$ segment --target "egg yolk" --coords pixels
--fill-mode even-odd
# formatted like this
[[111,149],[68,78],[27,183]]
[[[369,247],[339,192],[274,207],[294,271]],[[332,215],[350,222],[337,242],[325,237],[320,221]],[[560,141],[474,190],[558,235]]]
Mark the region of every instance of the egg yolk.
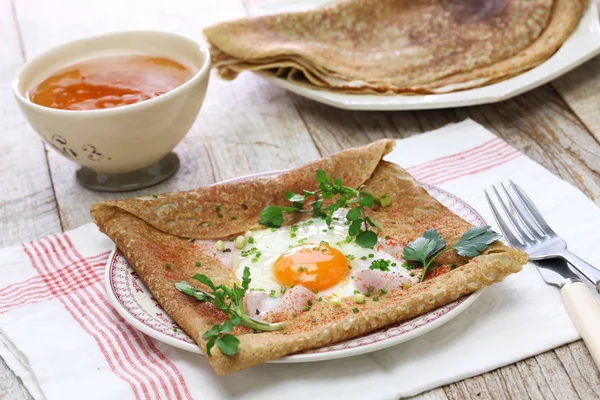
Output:
[[276,280],[283,286],[298,285],[302,285],[311,290],[315,289],[319,291],[327,289],[337,284],[348,275],[348,260],[340,251],[325,244],[309,244],[296,246],[281,254],[275,262],[272,268]]

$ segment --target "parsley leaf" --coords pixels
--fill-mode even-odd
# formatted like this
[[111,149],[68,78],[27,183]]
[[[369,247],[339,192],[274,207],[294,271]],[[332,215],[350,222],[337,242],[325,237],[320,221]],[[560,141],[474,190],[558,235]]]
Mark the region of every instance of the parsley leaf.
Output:
[[219,338],[216,342],[217,346],[221,351],[223,353],[227,355],[232,355],[236,353],[240,342],[235,336],[230,334],[226,334]]
[[429,228],[423,235],[407,245],[404,249],[403,254],[403,259],[410,261],[415,261],[419,262],[425,266],[427,264],[427,260],[436,253],[445,247],[446,243],[435,229]]
[[302,202],[304,201],[306,196],[301,195],[290,191],[286,191],[285,195],[285,199],[292,202]]
[[349,221],[354,221],[358,220],[361,216],[361,208],[359,207],[354,207],[347,212],[346,219]]
[[274,228],[278,228],[282,226],[283,220],[283,212],[281,208],[276,206],[268,206],[261,211],[259,217],[259,223],[264,226]]
[[355,242],[360,246],[364,248],[373,248],[377,242],[377,236],[375,232],[371,231],[361,231],[356,237]]
[[243,274],[241,288],[234,283],[231,288],[224,285],[215,285],[210,278],[202,274],[195,274],[193,278],[211,289],[211,292],[195,288],[185,281],[178,282],[174,285],[180,292],[203,302],[209,302],[229,317],[226,321],[216,324],[202,335],[207,340],[206,347],[206,354],[211,357],[211,349],[216,345],[225,355],[231,355],[237,352],[239,341],[234,335],[230,334],[235,326],[243,326],[258,331],[274,331],[285,328],[285,323],[274,324],[252,318],[246,312],[244,306],[244,298],[251,281],[249,268],[245,267]]
[[[433,262],[436,259],[446,252],[453,249],[461,256],[472,257],[478,256],[486,247],[494,241],[500,238],[498,234],[491,230],[490,226],[472,227],[465,232],[461,238],[454,244],[448,247],[443,239],[435,229],[431,228],[424,232],[423,236],[416,239],[405,247],[403,251],[403,258],[407,261],[414,261],[419,263],[424,267],[419,281],[423,281],[428,268]],[[409,270],[408,265],[402,265]]]
[[327,183],[326,174],[324,170],[316,170],[316,178],[317,182],[323,183]]
[[490,244],[494,241],[500,238],[500,235],[491,230],[491,226],[481,226],[469,229],[454,245],[450,246],[456,250],[459,255],[469,257],[473,257],[477,256]]

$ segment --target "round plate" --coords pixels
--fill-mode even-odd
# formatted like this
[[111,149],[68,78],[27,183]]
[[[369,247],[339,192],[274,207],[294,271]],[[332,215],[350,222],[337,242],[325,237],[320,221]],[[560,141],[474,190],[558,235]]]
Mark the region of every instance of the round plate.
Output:
[[[160,341],[190,352],[201,353],[200,348],[169,316],[161,307],[119,250],[115,248],[109,257],[106,268],[105,282],[108,299],[122,317],[133,326],[148,335]],[[270,362],[275,363],[291,363],[320,361],[346,357],[377,351],[406,341],[421,335],[434,329],[455,317],[472,304],[482,293],[483,289],[478,291],[423,315],[360,337],[313,350],[280,358]],[[485,225],[485,221],[472,207],[452,194],[434,186],[423,184],[430,194],[457,215],[474,225]]]

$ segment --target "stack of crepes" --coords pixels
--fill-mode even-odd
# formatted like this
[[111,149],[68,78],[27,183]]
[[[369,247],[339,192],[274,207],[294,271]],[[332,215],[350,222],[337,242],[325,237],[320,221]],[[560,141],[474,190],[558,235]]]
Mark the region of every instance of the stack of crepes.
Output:
[[[356,188],[364,184],[364,190],[378,197],[386,192],[393,202],[388,206],[369,209],[367,214],[381,226],[380,238],[387,236],[403,247],[433,226],[449,244],[455,241],[471,226],[432,197],[404,169],[381,158],[393,148],[394,141],[384,139],[363,147],[347,150],[273,177],[257,177],[204,187],[189,191],[126,200],[96,203],[90,208],[94,221],[116,244],[167,313],[205,350],[207,340],[201,336],[215,324],[225,320],[226,316],[211,304],[199,302],[177,291],[174,283],[185,280],[198,288],[208,289],[190,277],[198,273],[204,273],[217,284],[231,285],[239,282],[231,265],[226,265],[214,256],[214,247],[198,247],[189,239],[217,239],[265,227],[257,226],[259,214],[264,207],[270,205],[286,205],[285,191],[316,190],[315,170],[321,169],[343,180],[344,185]],[[495,241],[479,256],[471,259],[458,256],[455,252],[445,253],[442,264],[456,263],[456,269],[447,268],[433,278],[406,289],[394,290],[376,302],[369,301],[357,307],[351,297],[342,298],[340,306],[332,306],[329,301],[318,302],[288,321],[285,331],[253,332],[246,328],[236,327],[234,332],[240,340],[238,352],[230,357],[214,347],[208,360],[219,375],[225,374],[289,354],[320,347],[361,335],[424,313],[449,303],[520,270],[528,256]],[[291,214],[286,216],[285,225],[299,221]],[[217,204],[220,213],[214,211]]]
[[222,78],[233,79],[243,70],[267,70],[292,82],[330,90],[351,93],[442,93],[478,87],[509,78],[537,66],[556,52],[576,27],[587,5],[587,0],[486,0],[472,1],[436,0],[343,0],[333,5],[312,11],[264,16],[220,23],[203,30],[210,44],[213,63]]

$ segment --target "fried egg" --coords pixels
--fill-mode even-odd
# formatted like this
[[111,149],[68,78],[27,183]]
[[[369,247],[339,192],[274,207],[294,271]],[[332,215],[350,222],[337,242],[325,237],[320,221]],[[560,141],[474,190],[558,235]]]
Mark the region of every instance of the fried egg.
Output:
[[[364,292],[370,287],[375,290],[382,288],[393,289],[389,284],[394,284],[399,287],[417,280],[412,273],[401,266],[402,261],[391,254],[400,254],[391,242],[382,240],[372,249],[360,247],[348,236],[347,209],[339,209],[333,216],[333,220],[330,227],[323,218],[312,218],[294,225],[248,232],[246,234],[246,247],[241,250],[234,250],[232,256],[232,264],[240,280],[246,267],[250,268],[251,289],[263,291],[269,294],[270,298],[282,297],[288,289],[301,286],[309,290],[317,296],[325,299],[350,296],[357,290]],[[389,267],[389,271],[374,270],[369,268],[374,260],[384,260]]]

